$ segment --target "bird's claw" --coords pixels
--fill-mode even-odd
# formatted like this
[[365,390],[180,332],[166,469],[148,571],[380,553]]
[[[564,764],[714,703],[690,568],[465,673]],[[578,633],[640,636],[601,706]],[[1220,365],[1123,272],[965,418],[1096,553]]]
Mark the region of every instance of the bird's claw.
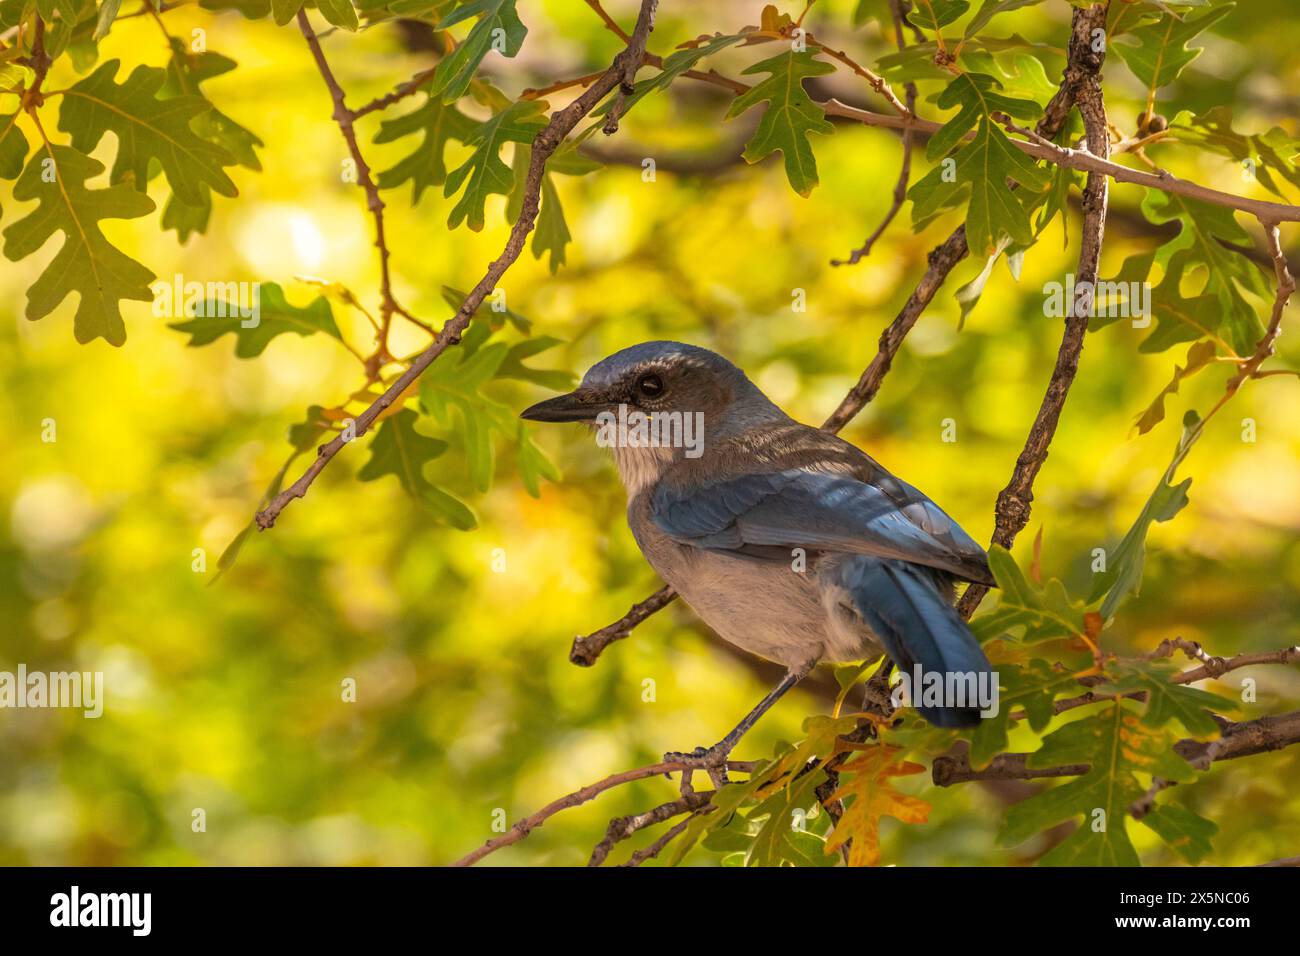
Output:
[[727,774],[727,761],[731,748],[720,743],[708,748],[698,747],[690,752],[668,752],[663,755],[663,761],[667,763],[678,763],[687,765],[682,771],[682,792],[691,792],[693,788],[692,783],[693,772],[698,769],[706,771],[715,787],[725,786],[729,781]]

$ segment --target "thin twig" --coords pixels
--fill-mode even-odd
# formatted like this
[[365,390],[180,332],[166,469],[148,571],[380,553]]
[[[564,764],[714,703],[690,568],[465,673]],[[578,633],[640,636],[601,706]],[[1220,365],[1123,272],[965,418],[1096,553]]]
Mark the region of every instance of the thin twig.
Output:
[[[1300,206],[1248,198],[1221,191],[1179,178],[1165,171],[1147,172],[1123,166],[1086,150],[1071,149],[1050,143],[1012,139],[1012,144],[1028,155],[1061,167],[1089,173],[1099,172],[1118,182],[1143,186],[1249,213],[1266,222],[1300,222]],[[832,98],[817,102],[827,116],[853,120],[869,126],[912,131],[928,139],[944,124],[919,118],[875,112],[854,107]],[[1049,103],[1037,131],[1042,138],[1052,140],[1073,103],[1062,88]],[[739,95],[750,91],[750,85],[711,71],[686,71],[683,76],[725,88]],[[660,67],[661,59],[648,53],[645,63]],[[587,0],[589,6],[599,10],[598,0]],[[1044,133],[1045,126],[1054,131]]]
[[[1143,186],[1172,194],[1185,196],[1215,205],[1249,213],[1264,221],[1285,222],[1300,222],[1300,206],[1254,199],[1225,192],[1182,179],[1166,171],[1150,172],[1131,168],[1094,155],[1088,151],[1014,138],[1009,142],[1028,155],[1060,167],[1091,173],[1101,173],[1118,182]],[[923,119],[910,120],[890,114],[877,113],[847,105],[833,98],[819,103],[827,115],[854,120],[869,126],[902,130],[911,129],[925,137],[932,136],[943,124]]]
[[894,320],[881,334],[877,352],[854,386],[822,425],[823,429],[837,433],[875,397],[904,339],[929,304],[952,270],[967,254],[968,248],[964,226],[959,226],[946,240],[928,254],[926,271]]
[[622,867],[637,867],[648,860],[657,857],[666,846],[682,834],[695,816],[701,815],[712,812],[717,808],[710,804],[703,807],[686,819],[675,825],[646,847],[634,852],[625,863],[621,864]]
[[1170,681],[1176,684],[1187,684],[1206,679],[1218,679],[1228,672],[1246,667],[1270,664],[1288,664],[1300,661],[1300,647],[1293,646],[1274,651],[1242,654],[1231,658],[1211,658],[1198,667],[1177,674]]
[[[1035,479],[1048,455],[1070,387],[1076,375],[1093,304],[1091,292],[1097,282],[1108,204],[1109,179],[1103,171],[1089,172],[1081,200],[1084,214],[1075,286],[1081,292],[1070,301],[1064,331],[1053,371],[1038,411],[1010,479],[996,500],[993,543],[1009,549],[1029,520]],[[1105,160],[1109,151],[1109,134],[1099,76],[1106,52],[1092,49],[1092,31],[1105,28],[1107,6],[1101,3],[1086,10],[1074,9],[1065,80],[1084,119],[1088,152]],[[971,584],[958,603],[959,614],[968,619],[989,589],[985,585]]]
[[905,118],[914,117],[914,95],[907,104],[901,102],[889,83],[876,73],[854,61],[843,51],[834,49],[817,40],[811,33],[806,33],[806,39],[809,44],[818,48],[828,56],[844,65],[856,74],[866,80],[873,90],[883,97],[898,114]]
[[415,93],[433,77],[437,67],[433,66],[421,71],[389,93],[375,99],[352,111],[353,119],[362,117],[372,112],[383,109]]
[[673,601],[677,594],[670,586],[664,586],[644,600],[636,604],[620,619],[588,635],[575,637],[569,655],[570,661],[581,666],[592,666],[606,647],[611,643],[628,637],[635,627]]
[[[1213,741],[1200,741],[1190,738],[1178,741],[1173,748],[1174,752],[1198,769],[1205,770],[1213,763],[1277,750],[1300,742],[1300,710],[1289,713],[1240,722],[1225,722],[1221,736]],[[1046,768],[1031,768],[1026,765],[1029,753],[1001,753],[982,769],[972,769],[966,751],[959,750],[934,759],[932,767],[932,779],[936,786],[945,787],[964,782],[995,780],[1023,780],[1059,776],[1076,776],[1088,772],[1089,765],[1077,764]],[[1141,809],[1139,802],[1129,809]]]
[[[546,163],[568,134],[620,81],[631,64],[641,63],[658,0],[642,0],[636,26],[628,45],[616,55],[609,69],[580,96],[563,109],[555,113],[533,142],[520,211],[502,252],[467,296],[456,314],[444,324],[431,345],[427,347],[381,396],[356,418],[355,438],[364,435],[383,411],[394,403],[446,349],[457,344],[479,306],[522,252],[539,210],[540,194]],[[320,447],[314,461],[297,480],[274,498],[256,517],[258,528],[269,529],[290,502],[305,495],[317,476],[347,442],[346,436],[340,435]]]
[[617,843],[630,837],[639,831],[685,813],[691,813],[703,807],[713,799],[716,791],[694,791],[683,794],[678,798],[638,814],[616,818],[608,825],[605,837],[595,846],[587,867],[597,867],[603,864]]
[[357,179],[367,198],[367,207],[373,217],[375,226],[375,245],[379,252],[381,275],[380,327],[375,356],[367,362],[367,371],[373,381],[378,376],[380,367],[389,357],[387,351],[387,338],[393,314],[410,315],[396,301],[392,292],[390,268],[390,251],[386,241],[383,211],[385,204],[360,149],[354,127],[355,113],[346,106],[345,93],[335,77],[323,53],[319,40],[312,27],[305,9],[300,9],[297,14],[297,23],[310,49],[318,69],[333,101],[333,117],[341,132],[356,167]]
[[[500,836],[493,838],[451,865],[457,867],[466,867],[472,865],[493,852],[518,842],[561,810],[578,806],[589,801],[605,791],[627,783],[658,776],[693,769],[693,765],[678,761],[666,761],[652,765],[614,774],[552,801],[540,810],[526,817]],[[753,762],[738,761],[728,761],[726,769],[741,772],[752,771]]]
[[[860,247],[851,251],[848,260],[831,259],[832,267],[856,264],[868,255],[876,242],[884,233],[902,208],[906,198],[910,177],[913,142],[913,131],[909,128],[903,131],[902,142],[902,157],[899,175],[895,185],[892,202],[883,219]],[[896,45],[901,53],[906,49],[903,27],[902,0],[888,0],[895,31]],[[909,81],[904,84],[907,116],[915,116],[915,107],[918,91],[914,82]]]

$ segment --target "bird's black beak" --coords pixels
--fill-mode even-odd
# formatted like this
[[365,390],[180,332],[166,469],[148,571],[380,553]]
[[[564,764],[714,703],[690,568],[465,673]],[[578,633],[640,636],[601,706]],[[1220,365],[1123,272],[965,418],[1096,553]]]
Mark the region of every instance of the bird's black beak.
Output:
[[610,410],[611,406],[590,390],[581,388],[573,392],[542,401],[524,410],[520,415],[522,419],[534,421],[558,423],[567,422],[593,422],[601,412]]

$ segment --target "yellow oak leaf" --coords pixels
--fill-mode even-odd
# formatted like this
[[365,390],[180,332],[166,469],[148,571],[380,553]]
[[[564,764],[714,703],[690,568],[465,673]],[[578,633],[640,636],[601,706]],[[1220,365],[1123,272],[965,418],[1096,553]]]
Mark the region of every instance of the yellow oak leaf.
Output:
[[874,866],[880,862],[878,823],[883,816],[890,816],[904,823],[922,824],[927,821],[931,807],[926,801],[900,792],[891,785],[890,778],[921,773],[926,769],[919,764],[896,758],[903,748],[882,744],[859,754],[840,768],[841,776],[852,775],[851,779],[836,790],[831,800],[846,800],[846,809],[825,843],[825,853],[835,853],[850,839],[849,866]]

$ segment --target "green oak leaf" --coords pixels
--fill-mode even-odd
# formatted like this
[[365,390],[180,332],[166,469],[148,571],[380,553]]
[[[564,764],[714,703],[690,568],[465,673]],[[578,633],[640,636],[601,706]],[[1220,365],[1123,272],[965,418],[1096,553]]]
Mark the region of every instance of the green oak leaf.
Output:
[[235,160],[225,148],[199,137],[191,127],[191,121],[212,107],[203,97],[187,95],[159,99],[157,95],[166,78],[166,70],[139,65],[122,85],[114,81],[120,62],[114,58],[63,94],[58,127],[71,135],[73,148],[89,154],[107,132],[113,132],[119,142],[110,180],[117,184],[130,178],[135,188],[143,193],[147,187],[150,162],[158,161],[176,197],[188,205],[199,205],[203,202],[202,186],[229,197],[239,193],[223,169]]
[[[969,204],[966,222],[968,244],[973,256],[991,256],[1006,238],[1016,245],[1027,247],[1034,242],[1035,232],[1031,214],[1044,198],[1039,193],[1049,188],[1050,180],[1046,172],[1016,147],[989,117],[979,119],[975,139],[963,146],[954,157],[955,165],[938,164],[909,190],[908,196],[912,199],[914,226],[919,229],[941,212],[959,205],[969,191]],[[1008,180],[1013,180],[1022,188],[1012,189]]]
[[421,141],[409,155],[390,168],[379,172],[377,184],[380,189],[396,188],[409,181],[413,186],[412,205],[418,204],[424,190],[430,186],[442,186],[446,180],[445,149],[451,139],[466,144],[479,125],[475,120],[459,111],[454,104],[444,103],[439,97],[430,95],[418,109],[395,119],[382,121],[374,143],[388,143],[417,133],[421,134]]
[[258,314],[255,326],[246,327],[244,323],[254,321],[252,317],[246,319],[241,316],[239,301],[214,298],[204,300],[201,306],[202,315],[181,322],[171,323],[169,327],[190,335],[189,346],[196,347],[209,344],[228,333],[233,333],[236,338],[235,355],[240,358],[252,358],[260,355],[275,337],[290,332],[305,336],[320,332],[342,342],[342,335],[334,319],[330,303],[321,295],[302,308],[288,303],[281,287],[274,282],[259,285],[257,302]]
[[[1042,108],[1033,100],[1007,95],[1000,80],[986,73],[966,72],[953,79],[938,96],[936,104],[945,109],[959,109],[936,133],[927,146],[927,157],[934,161],[961,146],[953,160],[936,166],[912,188],[914,226],[919,229],[943,211],[961,204],[969,191],[967,230],[971,251],[987,258],[987,267],[975,281],[959,291],[958,300],[963,309],[962,319],[978,299],[996,256],[1010,244],[1019,251],[1031,245],[1037,233],[1031,219],[1032,210],[1047,197],[1041,194],[1052,180],[1007,138],[991,115],[996,112],[1026,121],[1038,117]],[[1007,179],[1013,179],[1024,188],[1014,191]],[[974,140],[964,142],[974,128]],[[989,65],[994,62],[990,56],[984,56]]]
[[1165,139],[1186,143],[1226,156],[1242,164],[1244,173],[1253,174],[1265,188],[1286,199],[1275,176],[1280,176],[1296,188],[1300,188],[1300,169],[1295,160],[1300,151],[1300,141],[1276,126],[1261,134],[1242,134],[1233,129],[1232,109],[1228,106],[1216,106],[1199,115],[1186,111],[1179,112],[1169,123]]
[[916,0],[906,18],[909,23],[921,29],[936,32],[958,19],[969,10],[970,4],[967,0]]
[[733,102],[726,116],[730,119],[763,102],[769,104],[743,154],[748,163],[756,163],[778,150],[782,152],[788,181],[798,194],[807,197],[818,182],[816,163],[809,137],[810,133],[829,134],[834,131],[820,107],[809,97],[802,84],[804,79],[835,72],[832,64],[816,59],[817,51],[807,50],[800,52],[792,50],[754,64],[745,70],[744,74],[766,73],[771,74]]
[[19,113],[8,115],[0,114],[0,178],[11,180],[15,179],[21,174],[29,147],[26,137],[16,123]]
[[271,13],[276,25],[284,26],[294,19],[303,5],[304,0],[270,0]]
[[75,23],[79,17],[80,5],[76,0],[35,0],[35,7],[41,18],[47,23],[55,22],[56,13],[61,20],[67,23]]
[[[211,50],[198,53],[189,50],[185,43],[176,37],[171,39],[172,57],[167,66],[167,79],[160,94],[169,97],[176,95],[203,95],[199,88],[202,83],[235,70],[238,64],[235,60]],[[213,107],[208,111],[198,114],[191,124],[200,137],[216,143],[229,151],[239,165],[258,172],[262,168],[255,149],[265,146],[260,138]]]
[[945,123],[931,138],[926,149],[927,158],[933,161],[950,152],[982,120],[988,120],[992,112],[1001,112],[1018,119],[1029,120],[1037,118],[1043,110],[1035,101],[1009,96],[1002,92],[1002,84],[992,76],[981,73],[963,73],[952,81],[938,96],[935,104],[944,109],[959,108],[959,112]]
[[1197,864],[1212,851],[1211,839],[1220,831],[1217,824],[1184,807],[1172,804],[1154,808],[1143,817],[1141,822],[1153,831],[1188,863]]
[[1072,637],[1086,632],[1083,606],[1072,601],[1059,581],[1053,578],[1042,588],[1035,587],[1025,576],[1007,550],[999,545],[992,545],[988,553],[989,566],[998,584],[998,605],[991,611],[975,618],[971,625],[972,631],[981,642],[1007,636],[1007,632],[1016,628],[1024,628],[1022,642],[1029,643]]
[[1040,732],[1046,728],[1054,715],[1053,705],[1058,697],[1079,695],[1086,689],[1079,684],[1075,673],[1069,668],[1054,668],[1044,660],[1036,659],[1023,666],[1003,663],[996,665],[1000,686],[998,714],[982,719],[972,733],[969,760],[973,767],[982,768],[1007,747],[1009,722],[1013,710],[1023,706],[1030,729]]
[[[1151,190],[1143,197],[1141,208],[1146,220],[1159,225],[1176,221],[1181,226],[1177,235],[1153,252],[1133,256],[1124,262],[1117,277],[1105,281],[1124,285],[1146,282],[1153,265],[1163,268],[1163,278],[1150,292],[1150,314],[1156,321],[1154,331],[1139,347],[1142,352],[1155,353],[1177,344],[1207,337],[1240,354],[1250,354],[1264,331],[1257,311],[1244,296],[1245,291],[1267,302],[1272,298],[1269,274],[1241,251],[1250,247],[1252,240],[1230,210],[1190,198]],[[1115,309],[1110,316],[1094,315],[1089,322],[1091,329],[1103,328],[1123,317]]]
[[1104,598],[1099,612],[1108,620],[1127,596],[1139,594],[1146,554],[1146,539],[1152,523],[1169,521],[1188,504],[1187,490],[1192,482],[1190,477],[1176,485],[1171,484],[1172,477],[1200,433],[1200,418],[1190,410],[1184,418],[1184,426],[1174,458],[1131,527],[1119,544],[1107,557],[1106,569],[1097,575],[1089,602]]
[[[539,210],[529,249],[538,260],[549,253],[549,269],[553,275],[566,260],[565,250],[572,238],[565,219],[559,195],[551,174],[584,175],[598,168],[600,164],[579,154],[573,142],[565,144],[548,162],[543,173]],[[513,162],[514,186],[510,194],[505,213],[507,222],[514,222],[521,213],[528,169],[531,157],[531,147],[520,144],[516,149]]]
[[252,20],[262,19],[269,15],[271,11],[270,0],[199,0],[199,5],[201,9],[217,11],[235,10],[247,19]]
[[445,453],[448,443],[420,434],[414,427],[419,416],[412,409],[404,409],[383,422],[369,447],[370,457],[358,472],[359,480],[370,481],[390,475],[395,476],[407,493],[460,530],[472,530],[477,523],[472,511],[460,500],[435,486],[424,474],[424,465]]
[[96,43],[101,40],[109,33],[111,26],[119,11],[122,0],[103,0],[100,7],[94,32],[92,38]]
[[[171,39],[172,57],[167,66],[167,80],[158,94],[163,97],[182,95],[201,95],[200,84],[211,78],[231,72],[237,65],[234,60],[213,51],[194,53],[177,37]],[[254,171],[261,171],[261,164],[255,150],[264,145],[259,137],[214,107],[193,118],[191,126],[201,138],[225,148],[234,158],[236,163]],[[211,191],[205,183],[200,186],[201,203],[188,206],[173,194],[163,210],[162,224],[164,229],[175,229],[181,242],[185,242],[192,234],[205,232],[211,217],[212,207]]]
[[540,336],[512,345],[498,368],[497,377],[530,382],[552,390],[560,390],[572,388],[576,377],[568,370],[551,370],[537,369],[524,364],[525,360],[563,344],[561,340],[550,336]]
[[935,56],[938,51],[937,43],[931,42],[909,44],[903,50],[881,56],[877,61],[877,72],[891,82],[898,83],[921,81],[951,81],[951,73],[935,62]]
[[[98,54],[96,43],[92,38],[98,17],[94,0],[56,0],[35,4],[30,0],[17,0],[9,17],[0,12],[0,19],[5,27],[13,25],[36,7],[46,25],[44,40],[45,54],[53,61],[65,56],[77,72],[84,72],[93,66]],[[18,55],[19,46],[11,46],[0,56],[10,57]]]
[[1175,365],[1172,379],[1141,414],[1137,417],[1136,426],[1139,434],[1147,433],[1165,418],[1165,399],[1177,394],[1182,382],[1212,363],[1217,353],[1215,342],[1203,338],[1190,345],[1184,366]]
[[154,273],[113,246],[99,230],[100,219],[132,219],[147,215],[156,208],[149,197],[126,186],[114,186],[104,189],[87,189],[85,181],[104,172],[102,163],[72,148],[58,145],[42,148],[34,154],[12,190],[15,200],[40,202],[36,210],[4,229],[4,256],[16,262],[37,251],[56,231],[65,234],[61,249],[27,292],[26,318],[36,320],[46,316],[72,292],[80,294],[74,321],[74,336],[82,344],[100,336],[113,345],[122,345],[126,337],[119,304],[122,299],[149,301],[153,298],[149,285]]
[[[1060,54],[1049,45],[1028,40],[1020,33],[1004,37],[976,37],[963,40],[959,59],[977,73],[986,73],[1004,79],[1015,79],[1011,86],[1025,91],[1042,91],[1041,81],[1046,81],[1043,60]],[[935,61],[939,45],[933,41],[910,43],[901,51],[884,55],[877,60],[877,72],[891,81],[928,80],[951,82],[954,75]],[[1013,53],[1009,65],[995,56],[1004,53]],[[1037,61],[1037,66],[1029,64],[1022,56]]]
[[[808,823],[801,827],[795,827],[795,814],[819,805],[815,789],[827,780],[825,770],[819,767],[797,778],[788,785],[777,790],[746,815],[746,821],[751,824],[752,838],[743,849],[745,866],[778,866],[784,864],[803,866],[834,866],[839,856],[825,853],[825,838],[810,831]],[[716,842],[706,841],[706,847],[717,848]]]
[[1074,831],[1039,862],[1044,865],[1091,866],[1138,866],[1140,861],[1126,829],[1128,807],[1144,795],[1149,784],[1136,775],[1176,782],[1188,782],[1197,776],[1191,765],[1170,750],[1170,736],[1144,726],[1132,702],[1116,699],[1093,715],[1064,725],[1044,738],[1042,747],[1027,757],[1028,767],[1041,768],[1081,763],[1090,765],[1087,773],[1030,797],[1008,810],[998,841],[1007,847],[1019,844],[1034,834],[1081,816],[1083,820]]
[[1189,15],[1183,18],[1168,10],[1158,21],[1142,24],[1124,34],[1123,38],[1112,44],[1112,48],[1147,89],[1153,92],[1173,81],[1201,52],[1200,48],[1187,48],[1188,42],[1232,11],[1234,4],[1226,4],[1207,11],[1199,17]]
[[[490,433],[494,426],[493,418],[500,420],[503,407],[481,393],[482,387],[494,377],[509,348],[503,343],[497,342],[482,346],[470,355],[461,354],[460,362],[443,360],[434,364],[421,378],[419,394],[422,408],[444,427],[451,425],[451,409],[456,409],[459,414],[466,456],[471,480],[480,491],[486,491],[492,481],[493,451]],[[508,422],[514,431],[513,417]]]
[[404,17],[440,21],[446,14],[449,9],[455,6],[458,0],[390,0],[386,2],[382,0],[370,0],[367,6],[379,8],[399,17]]
[[1158,659],[1149,661],[1137,660],[1124,661],[1107,668],[1111,678],[1103,692],[1122,694],[1144,692],[1147,698],[1142,718],[1143,725],[1155,729],[1163,728],[1170,719],[1176,719],[1194,738],[1209,739],[1219,735],[1221,726],[1213,719],[1212,712],[1233,712],[1239,709],[1235,701],[1187,685],[1171,683],[1171,678],[1178,673],[1179,668],[1168,660]]
[[[998,82],[1001,95],[1023,101],[1045,102],[1055,95],[1058,85],[1048,78],[1042,57],[1022,50],[1013,50],[997,53],[968,44],[963,49],[960,60],[967,66],[968,72],[992,77]],[[1035,119],[1043,112],[1038,108],[1033,116],[1025,116],[1026,120]]]
[[796,748],[784,743],[777,744],[772,760],[757,762],[748,780],[729,784],[720,789],[712,802],[717,812],[692,817],[669,857],[667,865],[676,866],[699,840],[726,824],[729,818],[746,804],[754,801],[759,790],[782,775],[801,768],[814,758],[823,759],[838,748],[838,737],[854,731],[858,719],[851,717],[834,718],[817,715],[806,719],[803,724],[804,739]]
[[516,56],[528,31],[517,15],[516,0],[465,0],[438,24],[437,30],[445,30],[473,16],[478,16],[477,21],[463,41],[437,65],[430,89],[431,95],[440,96],[445,103],[452,103],[466,92],[480,64],[490,50],[496,49],[508,58]]
[[726,828],[733,817],[740,817],[745,841],[740,843],[741,848],[746,846],[750,835],[748,821],[737,812],[741,806],[752,799],[755,793],[782,764],[776,759],[766,762],[758,762],[747,781],[727,783],[717,793],[712,802],[717,809],[713,813],[691,815],[683,833],[675,842],[666,862],[668,866],[677,866],[700,840],[709,840],[714,832]]
[[[674,81],[684,73],[695,68],[700,61],[742,40],[745,33],[729,35],[720,34],[703,38],[675,51],[663,59],[659,73],[635,83],[633,92],[625,97],[621,108],[624,116],[641,100],[654,92],[667,90]],[[606,116],[615,101],[611,98],[601,103],[591,114],[595,119]]]
[[[462,340],[461,351],[473,352],[493,332],[499,330],[508,322],[522,333],[528,334],[532,326],[531,320],[508,308],[497,308],[490,304],[484,312],[482,302],[474,314],[475,323],[471,324],[470,330]],[[467,297],[467,293],[444,284],[441,288],[442,299],[455,311],[459,311]],[[484,332],[476,333],[476,326],[484,326]],[[480,338],[476,343],[471,334],[479,334]]]
[[511,169],[499,156],[500,148],[507,142],[529,145],[546,124],[543,119],[545,104],[539,101],[523,101],[514,103],[481,124],[470,134],[465,143],[475,150],[464,163],[447,175],[443,194],[449,198],[464,187],[464,193],[451,211],[448,221],[449,228],[456,228],[464,221],[472,231],[480,231],[485,223],[485,204],[487,196],[494,193],[508,195],[514,183]]
[[1044,0],[984,0],[984,2],[967,24],[964,31],[963,36],[968,39],[975,36],[995,17],[1003,13],[1039,4]]
[[316,0],[316,6],[324,18],[331,24],[353,32],[359,28],[359,21],[351,0]]
[[552,481],[559,481],[561,476],[557,467],[539,446],[532,440],[530,432],[522,421],[515,422],[516,463],[522,483],[532,498],[540,497],[540,483],[543,478]]
[[[1109,41],[1119,36],[1129,34],[1142,25],[1153,21],[1168,10],[1163,10],[1150,0],[1138,0],[1138,2],[1123,2],[1110,5],[1107,12],[1106,35]],[[1203,4],[1209,0],[1189,0],[1189,4]],[[1084,4],[1075,0],[1070,0],[1072,5],[1083,8]]]
[[565,248],[572,238],[566,222],[555,185],[550,176],[544,176],[542,181],[541,204],[530,246],[533,256],[539,259],[544,255],[549,254],[549,269],[553,275],[566,260]]
[[[483,390],[490,380],[512,379],[533,382],[554,389],[570,388],[573,378],[568,372],[533,369],[523,361],[560,344],[560,340],[545,336],[508,345],[488,340],[508,322],[526,335],[531,323],[517,313],[479,310],[462,339],[459,362],[444,359],[431,368],[421,379],[420,398],[422,408],[446,428],[458,419],[470,477],[477,488],[487,491],[493,475],[492,433],[513,441],[520,478],[531,497],[540,495],[540,479],[559,480],[559,470],[532,439],[529,429],[510,409],[487,396]],[[453,309],[459,309],[465,297],[461,291],[444,286],[443,297]]]
[[957,290],[954,296],[961,309],[958,321],[958,332],[964,327],[964,322],[978,303],[996,262],[1006,250],[1006,266],[1014,279],[1019,280],[1025,252],[1025,247],[1009,248],[1011,244],[1009,237],[1004,237],[998,244],[993,253],[988,256],[980,272],[968,282]]

